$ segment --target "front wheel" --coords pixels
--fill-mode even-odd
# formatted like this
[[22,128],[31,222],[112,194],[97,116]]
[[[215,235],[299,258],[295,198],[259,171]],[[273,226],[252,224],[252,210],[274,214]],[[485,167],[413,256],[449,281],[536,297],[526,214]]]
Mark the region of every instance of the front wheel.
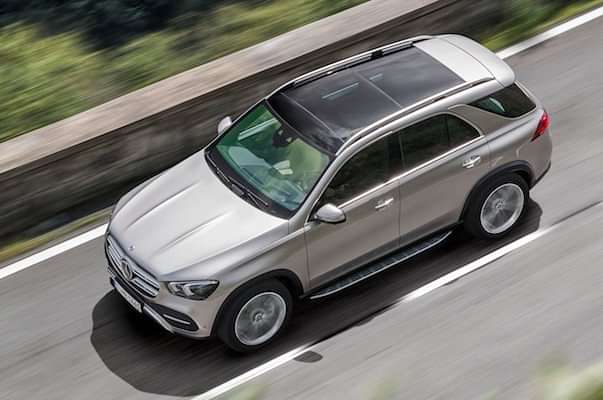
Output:
[[498,239],[504,237],[518,222],[525,212],[529,199],[529,191],[528,186],[524,179],[514,173],[494,178],[480,189],[472,200],[466,214],[464,224],[466,231],[477,237],[487,239]]
[[218,329],[218,336],[228,347],[239,352],[249,352],[260,348],[271,342],[280,334],[290,318],[292,307],[292,297],[288,289],[279,281],[271,280],[243,289],[226,307],[224,311],[224,317]]

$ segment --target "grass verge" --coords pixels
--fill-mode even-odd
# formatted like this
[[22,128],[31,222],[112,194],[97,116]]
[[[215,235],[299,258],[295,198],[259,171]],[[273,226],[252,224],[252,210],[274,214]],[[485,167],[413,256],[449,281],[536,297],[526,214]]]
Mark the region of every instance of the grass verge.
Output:
[[514,7],[515,11],[512,14],[512,18],[504,22],[493,31],[486,30],[483,34],[479,36],[480,40],[485,46],[494,51],[498,51],[543,32],[565,21],[603,5],[603,0],[586,0],[574,2],[568,2],[566,6],[540,9],[528,5],[531,1],[523,1],[515,1]]
[[19,257],[50,244],[58,240],[79,232],[84,231],[108,221],[110,213],[110,209],[105,209],[91,214],[41,234],[22,234],[12,239],[7,243],[0,246],[0,264]]

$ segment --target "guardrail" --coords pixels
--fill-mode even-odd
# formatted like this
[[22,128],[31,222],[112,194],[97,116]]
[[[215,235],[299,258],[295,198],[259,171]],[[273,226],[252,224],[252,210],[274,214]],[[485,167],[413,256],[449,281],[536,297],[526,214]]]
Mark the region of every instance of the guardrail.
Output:
[[458,33],[471,34],[478,27],[500,18],[502,3],[483,0],[374,0],[172,77],[72,117],[0,144],[0,237],[10,235],[49,219],[55,215],[108,194],[126,191],[132,184],[171,166],[202,148],[215,134],[218,120],[227,114],[235,115],[283,83],[310,70],[363,51],[419,34]]

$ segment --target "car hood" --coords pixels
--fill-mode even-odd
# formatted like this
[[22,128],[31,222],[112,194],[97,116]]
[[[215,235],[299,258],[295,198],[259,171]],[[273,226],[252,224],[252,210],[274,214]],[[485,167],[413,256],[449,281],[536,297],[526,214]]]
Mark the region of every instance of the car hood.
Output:
[[[233,193],[213,172],[207,164],[203,152],[200,152],[143,184],[124,197],[117,206],[110,224],[109,231],[129,256],[159,278],[177,275],[188,268],[195,267],[195,272],[199,273],[199,264],[206,263],[210,270],[211,260],[230,252],[230,263],[238,247],[249,248],[249,241],[255,242],[253,248],[265,246],[287,234],[288,228],[287,221],[270,215],[256,208]],[[217,272],[212,270],[207,275]]]

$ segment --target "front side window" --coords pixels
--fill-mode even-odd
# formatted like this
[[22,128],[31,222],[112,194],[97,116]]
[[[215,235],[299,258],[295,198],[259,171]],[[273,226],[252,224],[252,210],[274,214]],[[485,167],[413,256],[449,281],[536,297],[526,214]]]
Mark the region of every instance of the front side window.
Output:
[[272,112],[266,104],[262,103],[252,110],[234,125],[221,137],[210,151],[213,159],[215,152],[223,160],[228,168],[223,168],[232,172],[238,184],[242,184],[265,199],[269,209],[272,205],[291,211],[297,210],[330,162],[330,156],[306,140]]
[[478,132],[466,122],[452,115],[439,115],[403,129],[400,133],[403,154],[404,166],[405,169],[410,169],[433,159],[480,136]]
[[516,118],[526,114],[535,109],[537,107],[531,99],[515,84],[510,86],[475,102],[470,105],[495,114],[510,118]]
[[323,194],[320,205],[331,203],[338,206],[388,181],[400,171],[400,156],[398,140],[394,134],[382,139],[362,150],[347,161],[344,165],[337,173]]

